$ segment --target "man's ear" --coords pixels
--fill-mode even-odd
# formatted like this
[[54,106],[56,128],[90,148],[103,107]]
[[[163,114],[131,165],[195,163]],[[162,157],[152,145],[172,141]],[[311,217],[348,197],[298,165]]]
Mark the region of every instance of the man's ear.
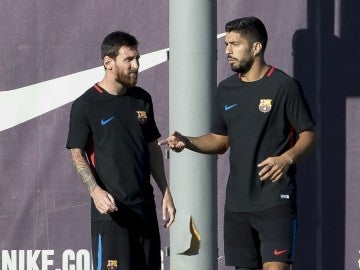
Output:
[[112,70],[113,66],[113,62],[114,62],[112,58],[108,56],[104,56],[103,60],[103,64],[105,68],[105,69]]
[[253,50],[254,56],[258,55],[262,50],[262,44],[259,42],[255,42],[253,45]]

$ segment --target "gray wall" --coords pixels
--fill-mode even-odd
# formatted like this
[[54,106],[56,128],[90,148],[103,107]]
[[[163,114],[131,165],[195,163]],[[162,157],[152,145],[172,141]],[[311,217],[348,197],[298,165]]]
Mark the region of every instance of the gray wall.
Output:
[[[357,63],[359,56],[358,43],[360,36],[359,25],[356,21],[360,5],[358,1],[352,0],[321,1],[309,0],[233,0],[229,1],[218,1],[218,33],[222,33],[226,22],[237,17],[253,15],[262,19],[268,28],[269,40],[266,56],[268,63],[280,68],[300,81],[313,113],[320,134],[318,148],[308,159],[300,164],[298,178],[299,223],[296,256],[297,260],[293,269],[344,269],[349,270],[358,269],[360,243],[359,234],[360,221],[359,206],[360,184],[358,175],[360,144],[359,135],[360,105],[358,83],[360,72]],[[26,122],[0,132],[0,245],[2,263],[12,249],[22,256],[20,250],[50,250],[54,267],[50,269],[62,268],[63,250],[90,250],[89,223],[89,198],[72,169],[69,154],[65,147],[70,103]],[[168,47],[168,1],[163,0],[149,1],[100,1],[89,0],[85,3],[70,1],[20,0],[8,1],[0,0],[0,99],[4,98],[1,93],[100,66],[99,45],[103,37],[112,30],[121,29],[133,33],[140,41],[140,51],[144,54]],[[168,135],[168,62],[141,72],[139,84],[152,93],[158,125],[163,136]],[[224,266],[222,239],[224,191],[228,170],[227,154],[218,159],[219,269],[231,269]],[[224,38],[218,40],[218,81],[232,74],[224,57]],[[11,111],[0,108],[0,122],[9,115],[31,105],[31,100],[20,105],[10,97],[6,102],[13,103]],[[163,247],[168,246],[168,232],[162,229]],[[64,95],[68,95],[69,87],[64,84]],[[93,80],[89,77],[86,85]],[[169,260],[165,258],[166,268]]]

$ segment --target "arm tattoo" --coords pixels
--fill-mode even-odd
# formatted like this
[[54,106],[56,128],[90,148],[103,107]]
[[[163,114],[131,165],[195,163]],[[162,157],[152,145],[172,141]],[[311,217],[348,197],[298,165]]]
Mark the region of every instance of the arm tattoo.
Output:
[[80,149],[71,149],[72,160],[74,168],[76,171],[82,182],[86,187],[90,194],[97,186],[97,184],[89,165],[86,159],[84,151]]

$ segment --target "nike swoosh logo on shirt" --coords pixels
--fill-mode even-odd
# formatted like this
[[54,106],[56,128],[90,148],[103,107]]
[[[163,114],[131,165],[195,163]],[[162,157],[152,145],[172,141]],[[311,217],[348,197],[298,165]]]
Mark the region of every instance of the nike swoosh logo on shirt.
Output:
[[107,120],[101,119],[101,125],[105,125],[110,122],[110,121],[114,119],[114,115],[113,117],[106,119]]
[[274,255],[277,256],[278,256],[287,252],[287,250],[282,250],[278,251],[276,248],[274,251]]
[[232,104],[234,105],[225,105],[224,107],[225,111],[227,111],[235,107],[236,106],[238,105],[236,104]]

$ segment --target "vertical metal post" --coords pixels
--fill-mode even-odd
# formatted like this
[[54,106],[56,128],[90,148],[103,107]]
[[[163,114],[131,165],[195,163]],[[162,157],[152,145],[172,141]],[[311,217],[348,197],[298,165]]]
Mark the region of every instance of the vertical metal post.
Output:
[[[316,15],[314,20],[315,26],[315,61],[316,65],[315,70],[315,80],[316,102],[316,111],[315,113],[316,117],[317,133],[318,138],[321,138],[322,134],[322,65],[322,48],[323,50],[322,39],[323,34],[322,31],[322,3],[325,1],[315,1],[314,7],[314,11]],[[315,185],[316,191],[316,217],[317,215],[316,224],[317,222],[316,231],[316,255],[317,259],[316,264],[316,270],[323,270],[323,204],[322,169],[322,145],[321,140],[317,140],[316,157],[316,162],[317,166],[316,171],[316,181]]]
[[[170,85],[169,102],[169,115],[170,131],[176,130],[186,135],[196,136],[208,133],[210,129],[213,106],[213,98],[216,87],[216,0],[184,0],[180,1],[170,0],[169,21],[170,44],[169,61],[169,81]],[[178,211],[176,221],[170,230],[170,270],[197,270],[201,269],[212,270],[217,269],[217,227],[216,158],[212,155],[202,155],[185,149],[181,154],[170,153],[170,184],[176,207]]]

